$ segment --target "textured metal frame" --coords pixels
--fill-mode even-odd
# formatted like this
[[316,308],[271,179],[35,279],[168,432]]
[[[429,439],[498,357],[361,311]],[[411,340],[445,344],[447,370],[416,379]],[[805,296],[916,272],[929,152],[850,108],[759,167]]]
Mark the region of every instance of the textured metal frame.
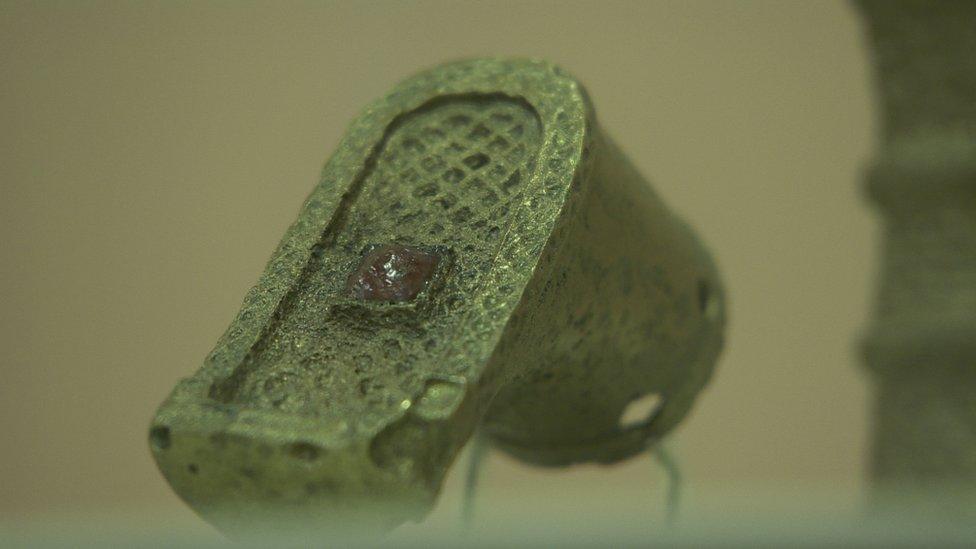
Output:
[[[160,409],[150,431],[151,448],[162,471],[175,490],[204,517],[229,532],[260,524],[337,524],[387,528],[409,519],[419,520],[433,504],[448,466],[479,424],[494,444],[525,460],[550,466],[590,460],[612,462],[640,451],[672,429],[684,417],[710,376],[721,345],[724,322],[723,289],[711,260],[689,229],[666,209],[641,176],[597,126],[589,99],[579,83],[553,64],[532,60],[482,59],[448,64],[410,78],[367,108],[352,125],[237,316],[197,374],[180,382]],[[486,180],[507,197],[503,205],[445,200],[439,210],[423,199],[414,213],[401,216],[402,196],[424,197],[423,182],[406,176],[368,178],[377,170],[407,175],[426,145],[410,142],[410,131],[433,131],[440,151],[452,143],[420,122],[449,120],[452,108],[471,129],[472,143],[494,131],[464,113],[496,109],[499,119],[518,117],[539,130],[523,150]],[[338,289],[367,243],[449,247],[452,259],[441,288],[425,290],[419,302],[391,303],[356,302]],[[637,425],[621,425],[620,418],[628,404],[647,394],[659,394],[662,405]],[[445,153],[429,159],[431,167],[446,159],[441,186],[478,180]],[[467,169],[483,169],[487,144],[479,147]],[[458,221],[452,232],[434,229]]]

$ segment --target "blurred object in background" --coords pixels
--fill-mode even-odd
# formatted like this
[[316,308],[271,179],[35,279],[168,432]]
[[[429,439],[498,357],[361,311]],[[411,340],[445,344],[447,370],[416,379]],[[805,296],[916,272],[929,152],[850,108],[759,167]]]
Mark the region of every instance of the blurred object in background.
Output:
[[874,58],[882,117],[882,147],[867,178],[867,191],[885,218],[879,293],[874,323],[865,342],[866,361],[875,381],[874,431],[871,468],[874,508],[922,517],[976,521],[976,2],[949,0],[859,0]]

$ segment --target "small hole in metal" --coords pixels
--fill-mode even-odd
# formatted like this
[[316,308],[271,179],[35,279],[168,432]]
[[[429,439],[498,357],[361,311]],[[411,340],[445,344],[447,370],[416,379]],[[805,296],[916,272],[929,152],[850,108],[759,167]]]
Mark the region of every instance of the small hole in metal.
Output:
[[153,427],[150,432],[150,442],[153,448],[157,450],[164,450],[170,447],[171,444],[170,431],[168,427]]
[[697,290],[697,296],[699,311],[704,317],[710,320],[714,320],[719,315],[720,300],[716,298],[715,293],[708,281],[703,279],[698,281]]
[[319,457],[319,448],[309,443],[303,442],[299,442],[291,445],[289,449],[289,453],[296,458],[307,461],[313,461]]
[[661,395],[657,393],[649,393],[630,402],[624,410],[620,418],[620,428],[627,429],[648,424],[655,416],[660,409],[663,402]]

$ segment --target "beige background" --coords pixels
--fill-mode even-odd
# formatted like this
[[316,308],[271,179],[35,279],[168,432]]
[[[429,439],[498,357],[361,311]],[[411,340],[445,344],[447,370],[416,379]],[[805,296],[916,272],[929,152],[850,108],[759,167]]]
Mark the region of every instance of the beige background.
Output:
[[[176,523],[198,524],[156,473],[144,440],[151,414],[179,377],[193,373],[231,318],[317,178],[317,173],[357,110],[409,73],[445,60],[487,53],[540,56],[562,64],[587,84],[604,125],[654,183],[661,195],[696,227],[719,259],[732,298],[729,343],[716,376],[700,405],[671,443],[686,476],[687,508],[749,513],[821,497],[834,512],[855,510],[863,485],[868,404],[864,375],[858,369],[853,343],[869,312],[875,222],[857,192],[858,176],[871,154],[873,122],[868,65],[854,11],[840,2],[345,2],[341,3],[107,2],[1,2],[0,6],[0,442],[0,518],[100,512],[157,513]],[[658,510],[663,479],[648,457],[611,468],[583,467],[554,472],[531,469],[494,454],[485,475],[483,505],[503,513],[531,501],[579,517],[615,509],[628,493]],[[431,524],[454,520],[461,474],[453,474]]]

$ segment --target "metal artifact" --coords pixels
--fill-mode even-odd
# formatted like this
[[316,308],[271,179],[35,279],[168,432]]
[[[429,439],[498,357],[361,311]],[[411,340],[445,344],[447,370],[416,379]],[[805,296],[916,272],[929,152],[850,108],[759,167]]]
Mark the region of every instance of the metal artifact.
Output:
[[[179,382],[152,422],[149,442],[159,467],[176,492],[204,518],[231,534],[256,523],[350,524],[380,530],[423,517],[434,502],[447,470],[476,428],[503,451],[535,464],[562,465],[584,461],[613,462],[640,452],[672,430],[684,418],[711,375],[721,344],[724,325],[723,289],[710,258],[688,227],[669,211],[597,123],[589,99],[579,83],[551,63],[530,60],[478,59],[444,65],[410,78],[367,107],[350,128],[238,314],[196,375]],[[628,404],[655,394],[661,403],[649,416],[633,423],[620,423]]]

